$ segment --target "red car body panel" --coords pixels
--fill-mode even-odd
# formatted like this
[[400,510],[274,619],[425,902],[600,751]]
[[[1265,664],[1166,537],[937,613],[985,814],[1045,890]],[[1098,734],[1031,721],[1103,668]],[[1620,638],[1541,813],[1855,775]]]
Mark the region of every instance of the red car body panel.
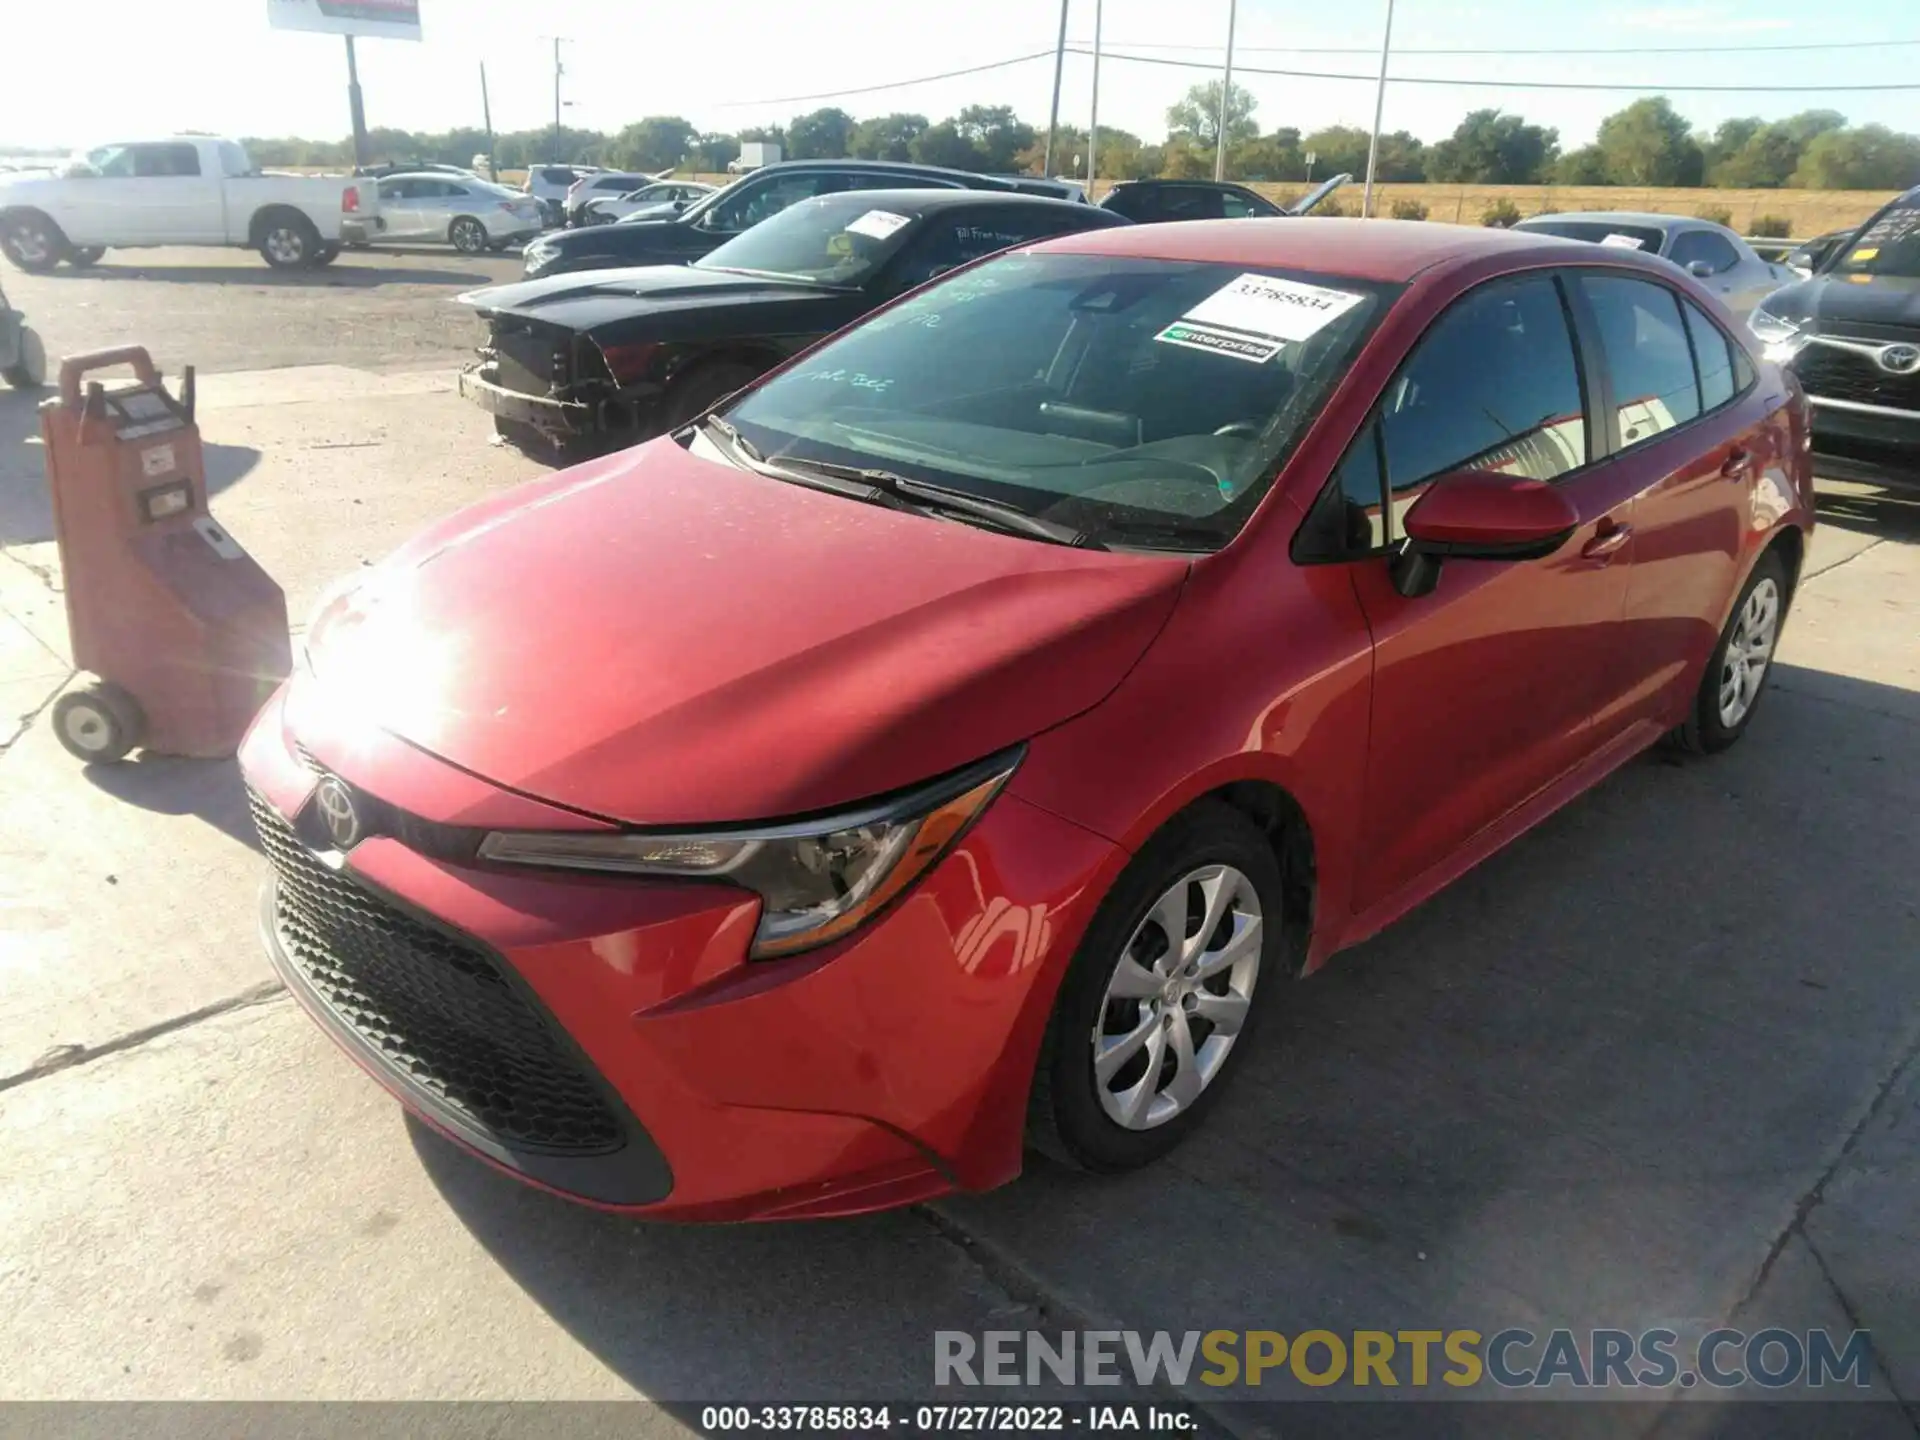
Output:
[[[977,825],[892,908],[836,944],[781,961],[747,960],[758,898],[723,885],[449,863],[376,835],[340,859],[355,880],[470,937],[509,964],[632,1113],[672,1168],[670,1194],[624,1208],[689,1220],[843,1214],[1003,1183],[1019,1172],[1027,1095],[1054,996],[1089,920],[1132,853],[1193,800],[1231,785],[1267,786],[1299,820],[1312,913],[1296,917],[1304,971],[1379,928],[1678,724],[1745,577],[1772,544],[1796,562],[1813,514],[1805,405],[1789,378],[1752,356],[1760,382],[1720,411],[1556,481],[1575,535],[1544,561],[1446,560],[1438,589],[1411,600],[1393,588],[1385,559],[1297,565],[1288,547],[1382,386],[1442,309],[1479,281],[1535,267],[1607,268],[1656,278],[1743,333],[1710,296],[1655,259],[1549,239],[1429,226],[1321,221],[1188,223],[1080,234],[1039,249],[1294,267],[1406,284],[1239,537],[1198,559],[1066,549],[855,503],[707,463],[665,439],[502,496],[431,529],[378,569],[370,589],[328,605],[308,638],[315,658],[261,714],[240,758],[260,803],[291,820],[325,770],[428,822],[488,830],[770,821],[860,802],[1021,743],[1025,759]],[[413,1104],[392,1074],[368,1070]]]

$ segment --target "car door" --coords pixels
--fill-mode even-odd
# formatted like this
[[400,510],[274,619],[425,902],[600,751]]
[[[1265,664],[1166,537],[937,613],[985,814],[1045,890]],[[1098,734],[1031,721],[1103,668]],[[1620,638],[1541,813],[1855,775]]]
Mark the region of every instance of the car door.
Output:
[[410,178],[382,180],[378,188],[380,216],[384,224],[380,232],[384,238],[403,241],[418,240],[422,233],[422,222],[416,188],[417,182]]
[[1776,459],[1782,441],[1767,417],[1786,397],[1760,395],[1754,365],[1707,314],[1674,288],[1648,277],[1584,272],[1577,282],[1604,356],[1600,386],[1610,408],[1616,454],[1611,463],[1636,491],[1634,559],[1625,612],[1630,684],[1619,705],[1618,723],[1652,719],[1671,712],[1677,689],[1690,689],[1717,637],[1751,520],[1755,484]]
[[115,144],[99,147],[86,155],[89,171],[73,178],[56,217],[70,240],[77,244],[145,245],[163,243],[167,237],[159,207],[151,203],[154,181],[136,176],[137,146]]
[[[1633,546],[1631,482],[1606,463],[1605,436],[1593,424],[1591,370],[1597,362],[1573,325],[1567,282],[1548,271],[1482,284],[1440,315],[1390,383],[1339,469],[1361,542],[1377,550],[1351,571],[1374,640],[1374,691],[1356,908],[1365,908],[1410,886],[1494,823],[1578,765],[1595,747],[1591,716],[1611,703],[1625,681],[1620,625]],[[1405,515],[1434,479],[1466,468],[1526,476],[1560,486],[1581,519],[1575,534],[1553,555],[1535,561],[1446,560],[1437,589],[1413,599],[1397,593],[1388,558],[1403,536]]]
[[199,147],[190,142],[167,142],[133,145],[135,178],[142,183],[140,203],[153,212],[155,229],[161,238],[172,243],[214,243],[225,239],[220,177],[203,172]]
[[1742,267],[1740,252],[1726,237],[1712,230],[1688,229],[1675,233],[1666,255],[1675,265],[1693,275],[1737,314],[1744,315],[1764,296],[1764,292],[1755,294],[1756,276]]

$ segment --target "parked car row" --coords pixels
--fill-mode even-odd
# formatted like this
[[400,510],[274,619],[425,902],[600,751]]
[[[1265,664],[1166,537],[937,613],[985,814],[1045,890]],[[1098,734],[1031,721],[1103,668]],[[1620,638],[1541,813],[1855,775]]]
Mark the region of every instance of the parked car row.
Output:
[[[1013,1179],[1028,1143],[1093,1172],[1146,1165],[1188,1137],[1272,1039],[1290,987],[1662,740],[1700,754],[1737,745],[1759,714],[1814,522],[1806,397],[1703,278],[1644,247],[1446,225],[1276,218],[1141,225],[1112,210],[941,177],[908,183],[877,169],[768,167],[701,205],[729,226],[653,220],[558,237],[692,232],[694,263],[554,274],[465,296],[489,327],[486,353],[461,388],[511,423],[645,441],[447,518],[333,591],[309,624],[296,674],[259,716],[240,756],[272,880],[262,930],[273,964],[313,1019],[409,1108],[461,1145],[530,1183],[608,1208],[686,1219],[792,1218],[873,1210]],[[1892,264],[1914,232],[1898,213],[1848,264]]]

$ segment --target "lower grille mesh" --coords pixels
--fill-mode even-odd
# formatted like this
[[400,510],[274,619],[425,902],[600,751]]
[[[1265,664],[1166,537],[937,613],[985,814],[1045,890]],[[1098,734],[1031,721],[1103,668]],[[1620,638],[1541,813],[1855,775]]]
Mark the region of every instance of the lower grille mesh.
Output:
[[281,950],[319,1000],[395,1070],[436,1099],[453,1115],[512,1149],[569,1154],[604,1154],[622,1146],[622,1125],[578,1064],[565,1054],[541,1016],[517,992],[488,951],[419,921],[316,858],[272,807],[250,792],[252,814],[277,880],[273,923]]

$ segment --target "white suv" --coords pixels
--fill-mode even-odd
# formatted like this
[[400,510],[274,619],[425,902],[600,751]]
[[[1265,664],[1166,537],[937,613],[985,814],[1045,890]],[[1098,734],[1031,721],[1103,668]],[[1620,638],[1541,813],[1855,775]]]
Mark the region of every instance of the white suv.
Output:
[[549,225],[563,224],[566,195],[573,185],[584,178],[600,173],[598,167],[573,164],[536,163],[529,166],[522,190],[539,202],[544,218]]

